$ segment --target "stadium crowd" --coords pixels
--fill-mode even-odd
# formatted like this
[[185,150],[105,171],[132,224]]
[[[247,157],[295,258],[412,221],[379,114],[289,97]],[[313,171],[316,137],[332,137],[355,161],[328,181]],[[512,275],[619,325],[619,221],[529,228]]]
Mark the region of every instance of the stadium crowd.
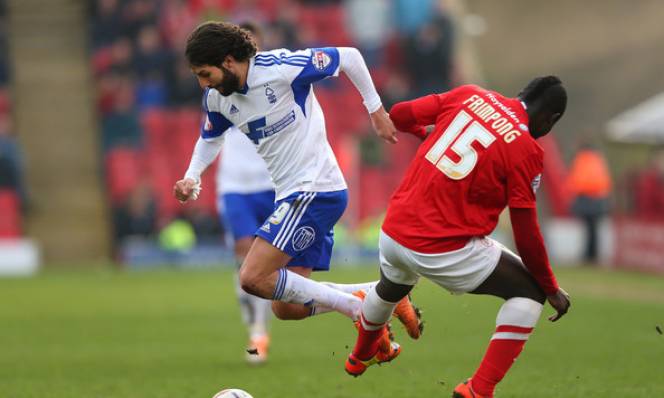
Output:
[[[128,236],[156,237],[174,220],[186,220],[192,227],[197,239],[218,240],[223,230],[216,222],[214,189],[206,189],[193,205],[181,206],[171,198],[172,183],[181,177],[197,135],[201,118],[200,101],[202,93],[182,55],[187,34],[198,24],[207,20],[251,21],[260,25],[265,32],[265,48],[303,48],[321,46],[350,46],[359,48],[367,60],[373,77],[387,109],[394,103],[407,98],[451,88],[455,81],[452,58],[454,38],[452,21],[436,0],[418,0],[418,7],[413,7],[412,1],[358,0],[337,1],[247,0],[93,0],[90,10],[90,42],[91,64],[95,80],[108,198],[113,209],[116,243]],[[332,79],[316,87],[316,95],[325,110],[329,139],[357,200],[353,219],[346,220],[354,226],[369,224],[374,217],[380,217],[389,197],[418,144],[415,140],[404,139],[398,147],[383,147],[370,132],[370,125],[359,98],[347,79]],[[212,171],[204,175],[204,187],[214,187]]]

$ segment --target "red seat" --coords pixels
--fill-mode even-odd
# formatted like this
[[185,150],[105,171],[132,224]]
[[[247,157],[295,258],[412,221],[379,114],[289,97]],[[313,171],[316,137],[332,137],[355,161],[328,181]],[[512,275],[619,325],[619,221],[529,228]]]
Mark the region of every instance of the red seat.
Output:
[[148,148],[163,148],[169,145],[169,135],[171,120],[167,111],[153,108],[142,113],[141,116],[141,126],[145,134]]
[[0,238],[18,238],[22,236],[21,225],[20,201],[16,192],[11,189],[0,189]]
[[105,162],[106,168],[106,176],[107,186],[112,203],[116,204],[122,202],[127,196],[138,184],[142,176],[143,170],[140,152],[135,149],[119,147],[111,150],[107,153]]

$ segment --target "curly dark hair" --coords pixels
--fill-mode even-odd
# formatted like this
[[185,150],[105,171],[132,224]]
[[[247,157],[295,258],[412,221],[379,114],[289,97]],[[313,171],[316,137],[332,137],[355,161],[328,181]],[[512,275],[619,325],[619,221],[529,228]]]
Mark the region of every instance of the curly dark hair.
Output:
[[257,50],[256,44],[250,33],[246,30],[235,24],[224,22],[207,22],[198,26],[188,37],[185,53],[187,60],[191,66],[202,66],[207,65],[216,66],[220,66],[228,54],[238,61],[242,62],[247,60],[255,55]]

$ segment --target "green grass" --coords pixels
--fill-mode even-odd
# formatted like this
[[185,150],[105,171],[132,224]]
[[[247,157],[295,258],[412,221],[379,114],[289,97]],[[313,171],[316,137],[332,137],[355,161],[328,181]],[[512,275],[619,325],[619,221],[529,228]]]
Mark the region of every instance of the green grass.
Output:
[[[371,369],[357,380],[343,373],[343,361],[356,336],[352,325],[340,315],[330,314],[298,322],[273,321],[273,348],[268,366],[252,368],[244,363],[245,330],[240,323],[229,270],[126,272],[99,269],[92,271],[50,272],[32,279],[0,279],[0,398],[91,398],[210,397],[225,386],[243,388],[258,398],[312,397],[322,398],[351,397],[448,397],[456,383],[472,374],[484,352],[500,302],[489,297],[453,296],[424,280],[414,291],[415,300],[423,309],[427,330],[419,342],[410,341],[397,326],[396,333],[405,350],[393,364]],[[583,269],[559,269],[559,280],[574,298],[571,312],[557,324],[541,321],[524,352],[497,391],[498,397],[664,397],[664,336],[656,332],[656,324],[664,328],[664,277]],[[374,267],[340,269],[317,277],[337,281],[360,281],[373,279],[377,273]]]

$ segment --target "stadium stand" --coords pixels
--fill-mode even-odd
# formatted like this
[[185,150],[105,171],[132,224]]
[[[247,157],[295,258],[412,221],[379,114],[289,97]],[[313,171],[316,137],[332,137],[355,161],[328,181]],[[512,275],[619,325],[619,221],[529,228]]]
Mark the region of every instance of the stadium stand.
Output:
[[[108,201],[111,208],[122,209],[131,193],[146,180],[156,203],[156,227],[161,228],[177,218],[185,218],[195,226],[194,214],[216,220],[213,172],[206,173],[201,197],[189,211],[172,198],[172,186],[186,168],[198,131],[201,118],[200,103],[201,93],[182,56],[186,36],[198,23],[212,19],[239,22],[249,20],[261,24],[265,31],[265,47],[270,48],[302,48],[320,46],[355,46],[364,52],[379,90],[383,93],[386,107],[409,96],[410,76],[398,67],[404,56],[403,46],[415,41],[418,30],[400,32],[390,27],[387,32],[373,32],[381,35],[378,43],[358,34],[351,24],[359,21],[349,16],[362,10],[362,2],[256,0],[248,7],[239,0],[91,0],[90,66],[96,79],[97,103],[103,147]],[[358,225],[363,219],[380,216],[418,142],[406,140],[400,151],[379,147],[380,166],[346,160],[341,162],[347,175],[353,175],[351,187],[361,199],[354,210],[351,224]],[[329,137],[333,149],[348,148],[348,137],[356,143],[374,138],[361,100],[346,79],[331,79],[316,86],[316,95],[325,110]],[[431,87],[432,92],[448,86],[451,76],[441,76],[439,87]],[[418,24],[436,23],[436,18],[423,18]],[[120,228],[116,219],[116,237]]]

